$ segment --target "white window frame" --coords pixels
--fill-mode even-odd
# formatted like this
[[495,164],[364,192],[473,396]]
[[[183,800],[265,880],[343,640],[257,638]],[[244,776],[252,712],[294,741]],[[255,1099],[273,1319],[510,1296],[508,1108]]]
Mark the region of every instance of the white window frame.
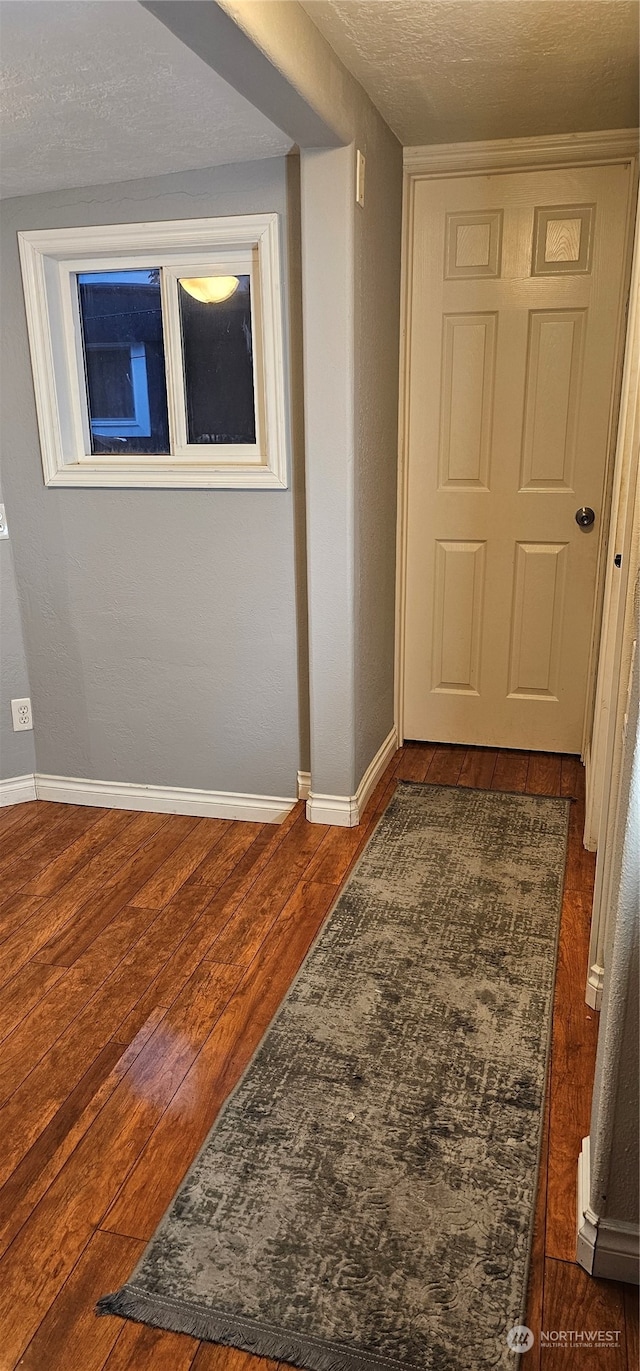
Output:
[[[45,485],[53,486],[251,488],[287,488],[288,444],[278,215],[274,214],[44,230],[18,233]],[[170,454],[92,454],[77,281],[77,273],[161,267],[161,291],[170,442]],[[179,277],[250,274],[256,444],[188,444],[178,287]]]

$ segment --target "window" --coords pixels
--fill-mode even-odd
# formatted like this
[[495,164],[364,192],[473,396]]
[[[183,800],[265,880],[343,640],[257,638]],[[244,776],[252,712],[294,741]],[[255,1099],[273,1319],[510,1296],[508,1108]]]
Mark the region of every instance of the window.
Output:
[[49,485],[253,487],[285,488],[287,480],[283,333],[277,215],[111,226],[19,233],[20,247],[45,483]]
[[170,453],[161,305],[160,270],[143,271],[130,270],[78,273],[76,279],[91,449],[93,456],[123,455],[127,453],[165,455]]

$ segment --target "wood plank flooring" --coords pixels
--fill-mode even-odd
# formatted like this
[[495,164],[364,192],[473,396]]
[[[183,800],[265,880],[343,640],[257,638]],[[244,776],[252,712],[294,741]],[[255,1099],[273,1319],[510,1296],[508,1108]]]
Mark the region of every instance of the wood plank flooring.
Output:
[[350,830],[308,824],[300,803],[280,826],[106,810],[36,802],[0,810],[0,1311],[0,1371],[276,1371],[276,1365],[235,1351],[94,1314],[96,1298],[125,1281],[228,1094],[232,1091],[399,779],[574,797],[561,932],[550,1071],[527,1318],[533,1330],[610,1328],[620,1335],[614,1352],[532,1349],[522,1360],[528,1371],[591,1367],[598,1356],[614,1371],[635,1371],[638,1345],[637,1297],[632,1288],[589,1279],[574,1263],[576,1164],[582,1138],[588,1131],[598,1016],[583,1003],[595,858],[582,848],[583,770],[574,757],[409,743],[394,756],[369,803],[361,826]]

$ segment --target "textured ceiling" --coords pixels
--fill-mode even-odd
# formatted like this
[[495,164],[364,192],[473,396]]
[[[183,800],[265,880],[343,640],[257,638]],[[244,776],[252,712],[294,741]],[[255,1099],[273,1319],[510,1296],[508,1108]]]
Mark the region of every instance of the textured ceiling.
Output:
[[0,7],[0,53],[2,144],[0,187],[4,196],[108,182],[277,155],[289,150],[291,141],[134,0],[4,0]]
[[402,143],[408,145],[536,135],[638,126],[638,5],[636,0],[302,0],[305,9],[349,70],[357,77]]

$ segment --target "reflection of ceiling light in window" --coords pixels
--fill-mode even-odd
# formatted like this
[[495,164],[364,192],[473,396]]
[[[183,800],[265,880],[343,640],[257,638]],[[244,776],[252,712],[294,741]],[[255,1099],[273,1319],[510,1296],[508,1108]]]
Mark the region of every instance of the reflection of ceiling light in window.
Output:
[[235,276],[216,276],[204,278],[180,278],[180,284],[193,298],[203,303],[220,303],[230,298],[239,286],[239,278]]

